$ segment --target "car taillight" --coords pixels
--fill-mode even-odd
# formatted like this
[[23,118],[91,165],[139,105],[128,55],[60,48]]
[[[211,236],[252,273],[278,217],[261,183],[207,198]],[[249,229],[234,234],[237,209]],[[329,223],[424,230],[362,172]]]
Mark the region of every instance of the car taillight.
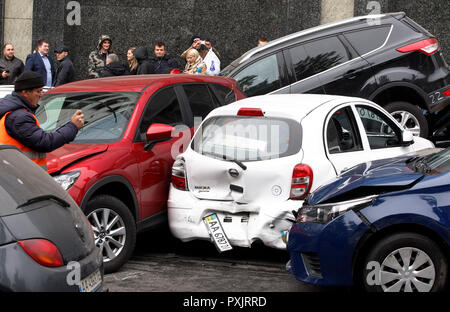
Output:
[[303,164],[299,164],[295,166],[293,171],[291,189],[290,195],[290,199],[299,200],[306,198],[311,188],[313,181],[313,172],[311,168],[307,165]]
[[48,267],[59,267],[64,265],[62,257],[57,247],[51,242],[47,240],[43,239],[30,239],[17,242],[20,243],[19,244],[29,256],[41,265]]
[[186,191],[188,190],[187,185],[186,174],[184,161],[183,159],[179,159],[174,162],[172,169],[172,174],[171,181],[174,187],[180,190]]
[[260,117],[264,117],[264,114],[261,108],[240,108],[238,112],[237,116],[249,116]]
[[421,52],[427,55],[430,55],[434,53],[439,50],[439,45],[438,40],[434,38],[429,38],[431,39],[427,39],[423,40],[398,48],[397,51],[402,53],[406,53],[410,52],[417,51]]

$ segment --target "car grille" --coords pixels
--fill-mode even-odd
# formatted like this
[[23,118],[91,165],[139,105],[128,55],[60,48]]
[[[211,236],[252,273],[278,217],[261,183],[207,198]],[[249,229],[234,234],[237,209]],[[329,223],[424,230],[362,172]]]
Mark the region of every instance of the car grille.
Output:
[[322,276],[320,265],[319,257],[317,253],[301,253],[302,258],[307,272],[310,276],[317,277],[321,278]]

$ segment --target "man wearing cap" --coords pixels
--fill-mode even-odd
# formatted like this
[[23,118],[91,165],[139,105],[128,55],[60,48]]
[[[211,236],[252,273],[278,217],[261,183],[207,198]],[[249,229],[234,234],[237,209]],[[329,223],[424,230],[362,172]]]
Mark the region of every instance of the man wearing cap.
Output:
[[44,85],[50,87],[52,86],[54,77],[55,75],[54,66],[52,58],[48,55],[50,47],[48,41],[42,39],[37,42],[37,52],[27,55],[24,71],[33,71],[41,75],[44,80]]
[[102,35],[99,39],[96,51],[92,51],[89,56],[88,65],[88,72],[89,78],[96,78],[100,77],[100,73],[105,69],[106,63],[106,59],[109,54],[113,53],[112,48],[112,41],[110,36],[106,35]]
[[75,81],[75,75],[74,68],[73,64],[68,55],[69,54],[69,50],[67,46],[63,45],[56,49],[55,52],[59,65],[56,74],[54,85],[55,87],[64,84]]
[[50,133],[45,132],[40,126],[35,114],[38,107],[38,103],[43,93],[44,80],[40,75],[31,71],[26,71],[18,77],[15,83],[15,91],[11,94],[0,100],[0,144],[4,144],[13,145],[17,147],[33,161],[44,169],[46,169],[46,153],[54,150],[74,140],[79,130],[84,124],[84,116],[81,110],[77,110],[72,117],[70,121],[55,131]]

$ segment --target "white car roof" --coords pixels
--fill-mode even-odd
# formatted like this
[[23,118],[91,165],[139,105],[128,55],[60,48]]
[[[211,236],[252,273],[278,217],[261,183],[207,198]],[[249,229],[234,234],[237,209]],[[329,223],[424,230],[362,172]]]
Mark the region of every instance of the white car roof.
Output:
[[359,102],[372,103],[369,101],[361,98],[327,95],[303,94],[278,94],[274,95],[264,95],[247,98],[213,110],[207,117],[226,115],[237,115],[240,108],[261,108],[265,115],[269,117],[283,117],[293,119],[298,121],[320,106],[325,105],[331,106],[330,108],[343,103],[354,102]]

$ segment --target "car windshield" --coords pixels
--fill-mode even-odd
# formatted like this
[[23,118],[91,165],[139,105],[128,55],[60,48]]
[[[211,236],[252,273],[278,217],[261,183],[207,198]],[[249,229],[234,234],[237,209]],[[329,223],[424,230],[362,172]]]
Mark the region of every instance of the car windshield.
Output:
[[209,118],[197,131],[191,146],[194,151],[207,156],[220,159],[234,161],[254,161],[280,158],[293,155],[299,152],[301,145],[301,127],[299,123],[293,120],[280,118],[250,117],[233,116],[222,116]]
[[420,157],[411,162],[409,166],[416,171],[428,174],[432,174],[441,173],[450,170],[450,147],[437,153],[432,154]]
[[72,115],[80,108],[83,112],[85,120],[85,125],[78,133],[75,139],[72,143],[88,143],[111,142],[117,141],[123,136],[135,106],[141,94],[134,92],[86,92],[84,93],[66,93],[50,94],[43,96],[39,103],[40,105],[35,115],[38,119],[42,128],[46,131],[53,131],[70,121]]

